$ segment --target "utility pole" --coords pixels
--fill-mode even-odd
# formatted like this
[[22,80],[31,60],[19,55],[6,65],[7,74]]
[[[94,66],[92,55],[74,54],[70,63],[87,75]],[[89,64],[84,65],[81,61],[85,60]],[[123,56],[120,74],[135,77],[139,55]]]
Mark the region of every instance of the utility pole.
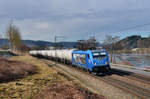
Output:
[[66,38],[63,36],[56,36],[54,37],[55,47],[55,57],[56,59],[55,64],[56,67],[57,63],[57,51],[56,53],[57,49],[56,46],[57,48],[57,44],[56,44],[58,39],[62,38]]
[[[56,57],[56,53],[57,55],[56,50],[56,46],[57,36],[55,36],[55,59]],[[57,60],[56,58],[55,65],[56,67],[57,64]]]

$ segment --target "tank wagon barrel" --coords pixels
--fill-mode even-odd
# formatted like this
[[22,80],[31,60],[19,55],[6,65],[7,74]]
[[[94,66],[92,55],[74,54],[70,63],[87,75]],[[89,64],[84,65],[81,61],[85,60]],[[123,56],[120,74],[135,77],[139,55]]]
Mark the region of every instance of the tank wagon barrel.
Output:
[[29,54],[34,56],[41,57],[54,58],[55,59],[56,58],[62,60],[60,59],[72,62],[72,54],[73,50],[69,50],[67,49],[65,50],[44,50],[36,51],[32,50],[34,51],[29,51]]

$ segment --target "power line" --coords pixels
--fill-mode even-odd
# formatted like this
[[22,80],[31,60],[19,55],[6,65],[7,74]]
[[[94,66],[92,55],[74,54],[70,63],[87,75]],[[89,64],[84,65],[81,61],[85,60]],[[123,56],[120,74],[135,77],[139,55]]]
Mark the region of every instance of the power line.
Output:
[[132,27],[125,28],[118,31],[116,32],[120,32],[133,29],[136,28],[143,27],[149,25],[150,25],[150,21],[149,23],[142,24],[140,25],[136,25]]

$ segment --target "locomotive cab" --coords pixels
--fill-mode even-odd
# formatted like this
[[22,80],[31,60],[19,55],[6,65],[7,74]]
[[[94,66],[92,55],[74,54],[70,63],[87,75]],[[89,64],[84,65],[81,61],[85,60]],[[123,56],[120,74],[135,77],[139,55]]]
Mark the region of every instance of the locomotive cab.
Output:
[[92,71],[97,72],[98,72],[102,71],[100,72],[105,71],[110,69],[109,60],[108,54],[107,51],[103,50],[105,51],[92,51],[92,56],[93,60],[92,58],[93,62],[93,66]]
[[103,50],[89,50],[85,51],[73,51],[72,54],[72,63],[73,65],[87,69],[91,72],[99,72],[108,70],[110,68],[109,63],[109,59],[107,51]]

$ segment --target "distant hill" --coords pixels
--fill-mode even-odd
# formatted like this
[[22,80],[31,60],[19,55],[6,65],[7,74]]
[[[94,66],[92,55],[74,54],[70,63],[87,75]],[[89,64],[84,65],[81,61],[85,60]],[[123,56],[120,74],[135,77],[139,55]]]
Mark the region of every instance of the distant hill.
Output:
[[148,46],[149,44],[150,46],[149,38],[144,38],[138,35],[132,35],[134,36],[130,36],[123,39],[116,43],[120,43],[118,44],[122,45],[123,48],[127,49],[140,48],[140,47],[147,48]]
[[[140,47],[145,48],[150,47],[150,38],[145,38],[138,35],[132,35],[134,36],[130,36],[123,39],[117,42],[118,43],[125,49],[142,48]],[[29,47],[36,46],[54,46],[55,44],[54,42],[42,41],[26,40],[22,40],[23,44],[29,46]],[[77,46],[77,42],[59,42],[56,44],[61,45],[66,48],[73,48]],[[8,45],[8,41],[5,39],[0,39],[0,47],[5,46],[3,45]],[[101,44],[97,45],[100,46],[104,46]]]
[[[42,41],[26,40],[22,40],[22,42],[25,46],[26,45],[30,47],[35,46],[54,46],[55,44],[54,42]],[[72,48],[76,46],[77,44],[77,42],[59,42],[56,44],[60,45],[62,45],[64,47],[68,48]],[[6,45],[8,45],[9,44],[7,40],[5,39],[0,39],[0,47]]]
[[41,41],[27,40],[22,40],[22,42],[25,46],[26,45],[30,47],[35,46],[53,46],[55,44],[52,42],[45,41]]

